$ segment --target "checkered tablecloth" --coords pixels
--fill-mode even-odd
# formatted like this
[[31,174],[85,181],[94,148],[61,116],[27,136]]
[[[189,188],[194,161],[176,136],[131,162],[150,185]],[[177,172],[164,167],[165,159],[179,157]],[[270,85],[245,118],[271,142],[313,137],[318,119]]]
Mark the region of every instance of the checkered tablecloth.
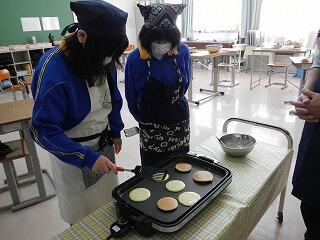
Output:
[[[148,239],[196,239],[237,240],[246,239],[271,204],[279,194],[286,186],[292,158],[293,150],[264,143],[257,143],[254,149],[247,157],[239,159],[226,156],[217,142],[216,138],[210,138],[197,148],[194,152],[200,153],[220,160],[220,163],[231,171],[233,175],[231,184],[215,199],[203,210],[179,231],[171,234],[165,234],[158,232]],[[94,212],[76,224],[54,237],[55,240],[70,239],[75,239],[79,240],[90,239],[105,240],[109,234],[109,227],[116,219],[116,212],[113,203],[108,203],[103,207]],[[132,231],[125,239],[142,239],[143,237]]]

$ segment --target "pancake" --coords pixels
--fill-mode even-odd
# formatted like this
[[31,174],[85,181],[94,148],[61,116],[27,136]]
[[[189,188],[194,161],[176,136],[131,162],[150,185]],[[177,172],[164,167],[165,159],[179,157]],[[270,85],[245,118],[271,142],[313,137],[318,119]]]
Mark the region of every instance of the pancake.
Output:
[[161,181],[162,180],[156,180],[157,178],[152,177],[153,180],[157,182],[164,182],[168,180],[169,178],[169,174],[166,174],[165,178]]
[[208,182],[212,182],[213,178],[213,174],[211,172],[207,171],[196,171],[198,172],[194,173],[193,178],[194,181],[203,183]]
[[188,163],[182,163],[184,162],[176,164],[175,168],[177,171],[187,173],[185,172],[190,172],[190,171],[192,167],[192,165]]
[[175,210],[178,206],[178,201],[175,199],[171,197],[164,197],[160,199],[157,203],[158,208],[162,210],[163,211],[167,211],[165,212]]
[[148,189],[144,188],[138,188],[131,190],[129,194],[129,197],[132,201],[137,202],[142,202],[148,199],[151,195],[150,191]]
[[181,204],[185,206],[189,206],[188,207],[193,205],[198,201],[199,201],[201,197],[200,196],[200,195],[194,192],[184,192],[179,195],[178,199]]
[[169,191],[174,192],[178,192],[182,191],[185,187],[185,185],[182,181],[178,180],[172,180],[166,183],[166,189]]

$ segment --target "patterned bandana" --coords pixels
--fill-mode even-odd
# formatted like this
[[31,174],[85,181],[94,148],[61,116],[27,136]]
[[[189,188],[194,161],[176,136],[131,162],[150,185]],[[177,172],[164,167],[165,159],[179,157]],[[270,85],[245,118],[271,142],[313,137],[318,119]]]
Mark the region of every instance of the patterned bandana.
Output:
[[181,14],[186,5],[182,4],[154,4],[145,6],[143,5],[137,4],[140,10],[141,14],[144,18],[145,23],[144,26],[149,29],[162,30],[171,30],[175,28],[176,28],[176,26],[175,22],[177,18],[177,16]]

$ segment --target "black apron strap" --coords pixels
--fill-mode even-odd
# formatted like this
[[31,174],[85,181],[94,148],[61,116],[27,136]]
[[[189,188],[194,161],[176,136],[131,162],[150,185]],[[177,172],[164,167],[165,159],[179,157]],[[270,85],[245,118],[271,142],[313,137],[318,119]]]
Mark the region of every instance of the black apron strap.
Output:
[[112,146],[113,144],[113,140],[112,135],[110,130],[108,130],[108,124],[107,127],[100,133],[99,133],[92,135],[83,137],[75,138],[71,138],[73,141],[78,142],[85,142],[93,140],[99,138],[98,146],[98,150],[96,151],[102,151],[104,147],[108,145]]

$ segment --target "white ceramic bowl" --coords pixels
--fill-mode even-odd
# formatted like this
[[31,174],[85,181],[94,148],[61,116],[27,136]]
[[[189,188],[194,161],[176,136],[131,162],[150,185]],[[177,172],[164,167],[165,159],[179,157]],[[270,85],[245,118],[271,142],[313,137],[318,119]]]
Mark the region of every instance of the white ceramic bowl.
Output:
[[220,138],[220,144],[225,153],[233,157],[243,157],[250,153],[253,149],[256,143],[256,141],[252,136],[244,134],[232,133],[234,134],[229,134],[225,135]]
[[219,52],[222,48],[222,45],[217,43],[218,44],[214,44],[206,45],[206,47],[207,51],[211,53],[215,53]]

